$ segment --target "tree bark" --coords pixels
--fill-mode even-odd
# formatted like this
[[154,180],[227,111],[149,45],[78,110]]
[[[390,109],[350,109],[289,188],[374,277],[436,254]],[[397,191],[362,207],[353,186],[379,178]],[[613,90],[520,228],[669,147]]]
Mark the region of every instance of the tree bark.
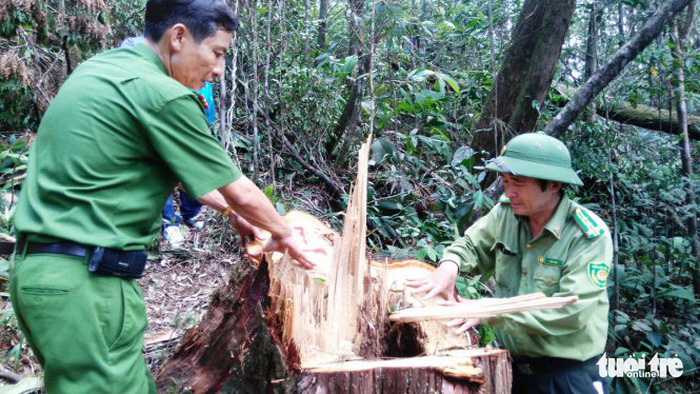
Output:
[[[613,255],[614,281],[615,295],[612,310],[616,313],[620,307],[620,287],[619,252],[619,238],[617,220],[617,207],[615,195],[615,185],[614,172],[610,170],[610,194],[611,200],[612,222]],[[617,155],[614,149],[611,152],[611,162],[617,164]]]
[[[265,108],[265,114],[269,114],[272,103],[270,95],[271,88],[269,82],[269,78],[272,48],[271,39],[271,26],[273,17],[272,6],[273,0],[268,0],[268,7],[266,27],[266,58],[264,68],[264,86]],[[274,192],[276,192],[276,183],[275,166],[276,155],[274,154],[273,143],[273,133],[271,129],[269,116],[265,116],[265,122],[266,136],[268,140],[269,168],[271,179],[271,184]]]
[[623,68],[659,35],[663,29],[663,26],[671,20],[694,0],[669,0],[662,8],[658,10],[632,38],[615,53],[610,61],[600,69],[580,88],[576,94],[545,128],[544,132],[552,136],[557,137],[563,133],[583,110],[593,99],[599,93],[621,72]]
[[226,82],[227,74],[227,62],[224,60],[223,73],[219,79],[219,102],[217,107],[219,115],[219,129],[220,137],[224,142],[225,147],[229,139],[226,118],[227,86]]
[[308,64],[310,53],[310,47],[311,15],[311,0],[304,0],[305,9],[304,18],[304,63]]
[[319,7],[319,26],[318,31],[317,44],[319,52],[324,52],[326,48],[326,34],[328,11],[328,0],[320,0]]
[[618,15],[617,25],[618,31],[618,39],[621,46],[624,42],[624,36],[625,38],[624,29],[624,8],[623,2],[622,0],[618,0],[618,9],[617,7]]
[[249,5],[251,32],[252,57],[251,62],[253,67],[251,85],[252,104],[253,108],[251,112],[252,116],[253,140],[253,170],[252,179],[254,182],[258,182],[260,163],[259,159],[260,153],[260,144],[258,134],[258,120],[257,116],[259,107],[258,100],[258,67],[257,44],[257,0],[251,0]]
[[[587,80],[593,75],[597,68],[597,61],[598,55],[597,51],[598,37],[598,22],[601,17],[603,11],[603,7],[599,5],[597,1],[594,1],[591,7],[591,13],[588,26],[585,60],[584,79]],[[585,121],[591,122],[596,111],[595,104],[593,101],[589,106],[585,113]]]
[[[511,39],[511,44],[505,56],[494,84],[495,88],[490,93],[477,127],[480,131],[475,134],[472,146],[477,152],[485,151],[492,155],[497,155],[501,147],[511,135],[532,131],[536,124],[539,114],[537,107],[543,103],[552,80],[564,40],[567,33],[575,6],[575,0],[526,0],[523,5]],[[508,135],[501,135],[496,131],[506,129]]]
[[[231,57],[230,78],[231,82],[230,95],[230,103],[228,107],[225,107],[225,100],[222,99],[221,108],[222,138],[224,138],[224,149],[228,152],[230,148],[234,153],[233,157],[237,158],[235,151],[233,123],[234,110],[236,105],[236,101],[238,54],[238,33],[233,31],[233,36],[231,41],[230,48],[232,53]],[[239,1],[232,1],[232,8],[235,16],[240,19]],[[226,87],[225,80],[222,84],[222,90]],[[224,91],[221,96],[225,98],[226,94]],[[226,78],[226,72],[221,79]]]
[[[674,72],[675,76],[674,83],[674,91],[679,124],[678,132],[681,137],[681,149],[682,175],[688,179],[686,194],[686,204],[691,207],[696,207],[696,198],[694,189],[690,181],[693,177],[694,172],[692,162],[687,113],[685,91],[685,59],[683,49],[687,40],[687,34],[691,25],[694,14],[694,7],[692,3],[688,8],[686,20],[682,34],[679,34],[678,22],[673,24],[671,36],[673,44]],[[697,237],[697,211],[693,208],[686,222],[687,233],[691,243],[691,253],[694,258],[694,263],[692,269],[693,287],[695,294],[700,294],[700,242]]]
[[337,157],[335,161],[336,166],[342,166],[346,160],[350,145],[358,139],[354,134],[359,120],[366,75],[369,69],[369,57],[367,51],[364,49],[367,45],[365,28],[363,20],[365,5],[364,0],[349,0],[349,6],[347,15],[350,39],[348,56],[356,55],[358,59],[358,67],[357,76],[348,86],[348,96],[340,117],[325,146],[327,154]]
[[[158,390],[165,392],[192,391],[198,393],[231,392],[280,392],[337,393],[374,392],[383,389],[392,392],[424,393],[428,390],[470,393],[501,393],[510,391],[510,362],[507,350],[467,349],[474,339],[470,336],[458,335],[450,328],[435,321],[412,323],[391,323],[388,318],[390,307],[436,306],[439,300],[421,301],[407,291],[405,279],[434,273],[434,266],[418,261],[371,261],[366,258],[366,212],[369,152],[371,142],[369,138],[360,150],[357,180],[346,210],[342,236],[306,213],[295,211],[285,215],[285,221],[311,246],[319,264],[311,271],[300,270],[286,253],[264,253],[258,261],[256,269],[244,263],[239,264],[227,287],[213,295],[211,304],[201,323],[187,335],[172,358],[166,362],[157,377]],[[258,256],[270,234],[262,239],[251,242],[246,248],[248,256]],[[393,351],[395,359],[383,359]]]

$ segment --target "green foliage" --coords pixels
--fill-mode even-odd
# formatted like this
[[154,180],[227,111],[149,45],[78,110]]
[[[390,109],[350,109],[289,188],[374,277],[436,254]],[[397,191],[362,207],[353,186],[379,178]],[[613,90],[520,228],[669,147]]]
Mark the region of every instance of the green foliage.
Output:
[[409,134],[396,133],[392,136],[393,142],[387,138],[378,138],[372,143],[370,165],[376,175],[369,186],[368,221],[375,231],[371,234],[374,245],[391,245],[406,249],[405,253],[421,259],[438,261],[445,246],[464,230],[474,210],[492,206],[493,202],[480,190],[479,181],[485,177],[484,171],[472,176],[469,168],[474,164],[473,151],[466,147],[461,147],[453,152],[444,134],[434,129],[435,135],[424,135],[413,129]]
[[[75,2],[65,1],[65,14],[59,15],[55,5],[44,1],[7,1],[0,3],[0,134],[35,131],[44,112],[68,73],[82,61],[105,49],[118,45],[124,37],[140,34],[142,30],[142,16],[146,0],[122,0],[106,2],[99,0],[84,0]],[[112,25],[117,26],[116,31],[112,31]]]
[[671,357],[677,355],[683,361],[684,373],[681,378],[662,382],[639,378],[615,379],[613,387],[615,392],[679,390],[679,386],[694,379],[700,359],[697,339],[700,335],[700,314],[696,297],[692,291],[691,278],[694,261],[690,248],[690,241],[683,227],[692,207],[687,204],[685,192],[689,182],[697,187],[697,180],[690,180],[681,176],[677,141],[673,137],[595,122],[590,124],[579,123],[570,133],[578,136],[570,139],[575,168],[581,169],[581,176],[588,188],[585,193],[578,193],[583,203],[596,205],[596,209],[608,223],[612,223],[611,188],[611,173],[615,190],[617,229],[620,243],[618,257],[621,266],[611,276],[608,291],[612,301],[617,297],[614,279],[619,278],[620,307],[611,312],[607,353],[618,356],[643,353],[659,353],[659,357]]
[[[319,201],[325,208],[321,182],[290,156],[280,143],[281,131],[308,162],[348,186],[354,178],[354,166],[335,162],[331,152],[326,152],[325,143],[334,132],[354,81],[364,83],[357,128],[349,138],[348,151],[353,152],[368,133],[373,132],[368,195],[369,246],[377,253],[387,251],[392,255],[438,262],[444,250],[474,219],[474,212],[494,205],[482,189],[486,174],[476,153],[469,145],[505,50],[522,2],[493,0],[491,14],[483,2],[430,1],[418,2],[374,2],[376,41],[361,44],[364,56],[372,49],[371,71],[374,91],[369,91],[369,73],[361,74],[362,57],[350,51],[347,4],[338,1],[330,7],[324,48],[316,47],[316,35],[321,25],[314,5],[307,25],[303,2],[273,2],[271,14],[265,1],[257,3],[255,9],[239,2],[242,27],[236,38],[235,80],[231,76],[233,57],[227,59],[228,100],[224,103],[232,121],[220,137],[247,174],[254,164],[260,171],[259,185],[269,184],[273,175],[278,188],[266,187],[264,192],[281,213],[299,202],[286,199],[292,188],[300,199]],[[629,379],[616,382],[615,392],[676,391],[680,385],[697,388],[698,339],[700,330],[696,296],[689,283],[693,262],[684,223],[698,208],[686,202],[687,189],[700,190],[698,177],[681,177],[677,138],[636,129],[619,130],[598,120],[575,125],[564,138],[571,148],[573,160],[586,186],[568,192],[612,223],[610,179],[612,173],[619,240],[619,295],[614,285],[608,290],[613,301],[618,295],[622,302],[610,319],[609,354],[639,353],[682,354],[686,372],[681,380],[661,382]],[[0,4],[0,134],[5,135],[0,153],[0,180],[7,181],[22,174],[26,165],[26,140],[7,136],[36,131],[41,115],[69,72],[66,58],[74,69],[81,61],[142,31],[145,0],[104,1],[66,2],[66,19],[60,20],[52,2],[11,1]],[[607,88],[608,100],[619,100],[666,109],[673,108],[674,61],[666,33],[652,44]],[[581,84],[590,3],[579,4],[554,81],[572,87]],[[617,2],[604,1],[598,52],[601,65],[621,44],[617,23]],[[700,104],[700,51],[691,44],[682,63],[685,69],[689,113],[696,114]],[[625,39],[647,19],[656,6],[648,0],[627,0],[623,2]],[[485,276],[459,279],[457,286],[463,297],[475,298],[489,293]],[[369,39],[372,7],[368,1],[356,21]],[[3,201],[0,231],[8,234],[12,224],[12,207]],[[537,106],[543,126],[559,109],[548,102]],[[493,329],[481,328],[482,345],[493,340]],[[6,281],[6,263],[0,263],[0,296]],[[10,310],[4,311],[0,323],[14,328]],[[2,191],[17,193],[16,182],[4,182]],[[258,140],[253,139],[253,111],[257,111]],[[253,145],[261,146],[260,162],[253,163]],[[256,19],[257,42],[253,40],[250,11]],[[257,109],[253,103],[253,83],[258,85]],[[268,114],[275,127],[270,127],[260,113]],[[336,223],[342,220],[335,213],[327,215]],[[16,356],[22,349],[21,341],[12,350]],[[266,39],[268,21],[271,35],[269,48]],[[173,324],[189,324],[187,317]],[[347,195],[334,203],[344,205]]]

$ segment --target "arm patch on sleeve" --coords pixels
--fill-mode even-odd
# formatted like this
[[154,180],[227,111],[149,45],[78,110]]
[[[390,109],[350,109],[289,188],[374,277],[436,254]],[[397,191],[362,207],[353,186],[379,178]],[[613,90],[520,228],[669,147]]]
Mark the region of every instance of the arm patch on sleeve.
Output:
[[590,262],[588,265],[588,270],[589,278],[592,284],[596,287],[600,289],[606,288],[607,281],[608,277],[609,268],[608,264],[604,261],[600,261],[596,262]]

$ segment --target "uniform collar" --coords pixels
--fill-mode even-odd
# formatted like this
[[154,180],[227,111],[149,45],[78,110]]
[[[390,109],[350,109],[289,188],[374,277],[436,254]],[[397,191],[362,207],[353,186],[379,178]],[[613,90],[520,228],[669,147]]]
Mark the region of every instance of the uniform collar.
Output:
[[158,67],[158,69],[166,75],[168,75],[167,70],[161,60],[155,52],[148,46],[142,42],[138,42],[132,49],[148,61]]
[[570,215],[572,204],[569,198],[565,195],[564,195],[558,205],[551,219],[545,226],[543,230],[549,231],[553,235],[559,240],[566,222]]

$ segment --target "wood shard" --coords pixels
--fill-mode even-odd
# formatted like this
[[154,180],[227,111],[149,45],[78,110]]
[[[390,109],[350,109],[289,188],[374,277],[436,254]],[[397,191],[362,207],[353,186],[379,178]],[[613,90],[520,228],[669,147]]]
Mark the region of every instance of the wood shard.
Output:
[[409,308],[394,312],[390,315],[390,320],[400,322],[411,322],[431,320],[469,319],[491,317],[505,314],[538,310],[561,308],[572,304],[578,300],[578,296],[558,297],[546,297],[542,292],[523,296],[501,299],[488,298],[464,301],[455,306],[435,306],[419,308]]

